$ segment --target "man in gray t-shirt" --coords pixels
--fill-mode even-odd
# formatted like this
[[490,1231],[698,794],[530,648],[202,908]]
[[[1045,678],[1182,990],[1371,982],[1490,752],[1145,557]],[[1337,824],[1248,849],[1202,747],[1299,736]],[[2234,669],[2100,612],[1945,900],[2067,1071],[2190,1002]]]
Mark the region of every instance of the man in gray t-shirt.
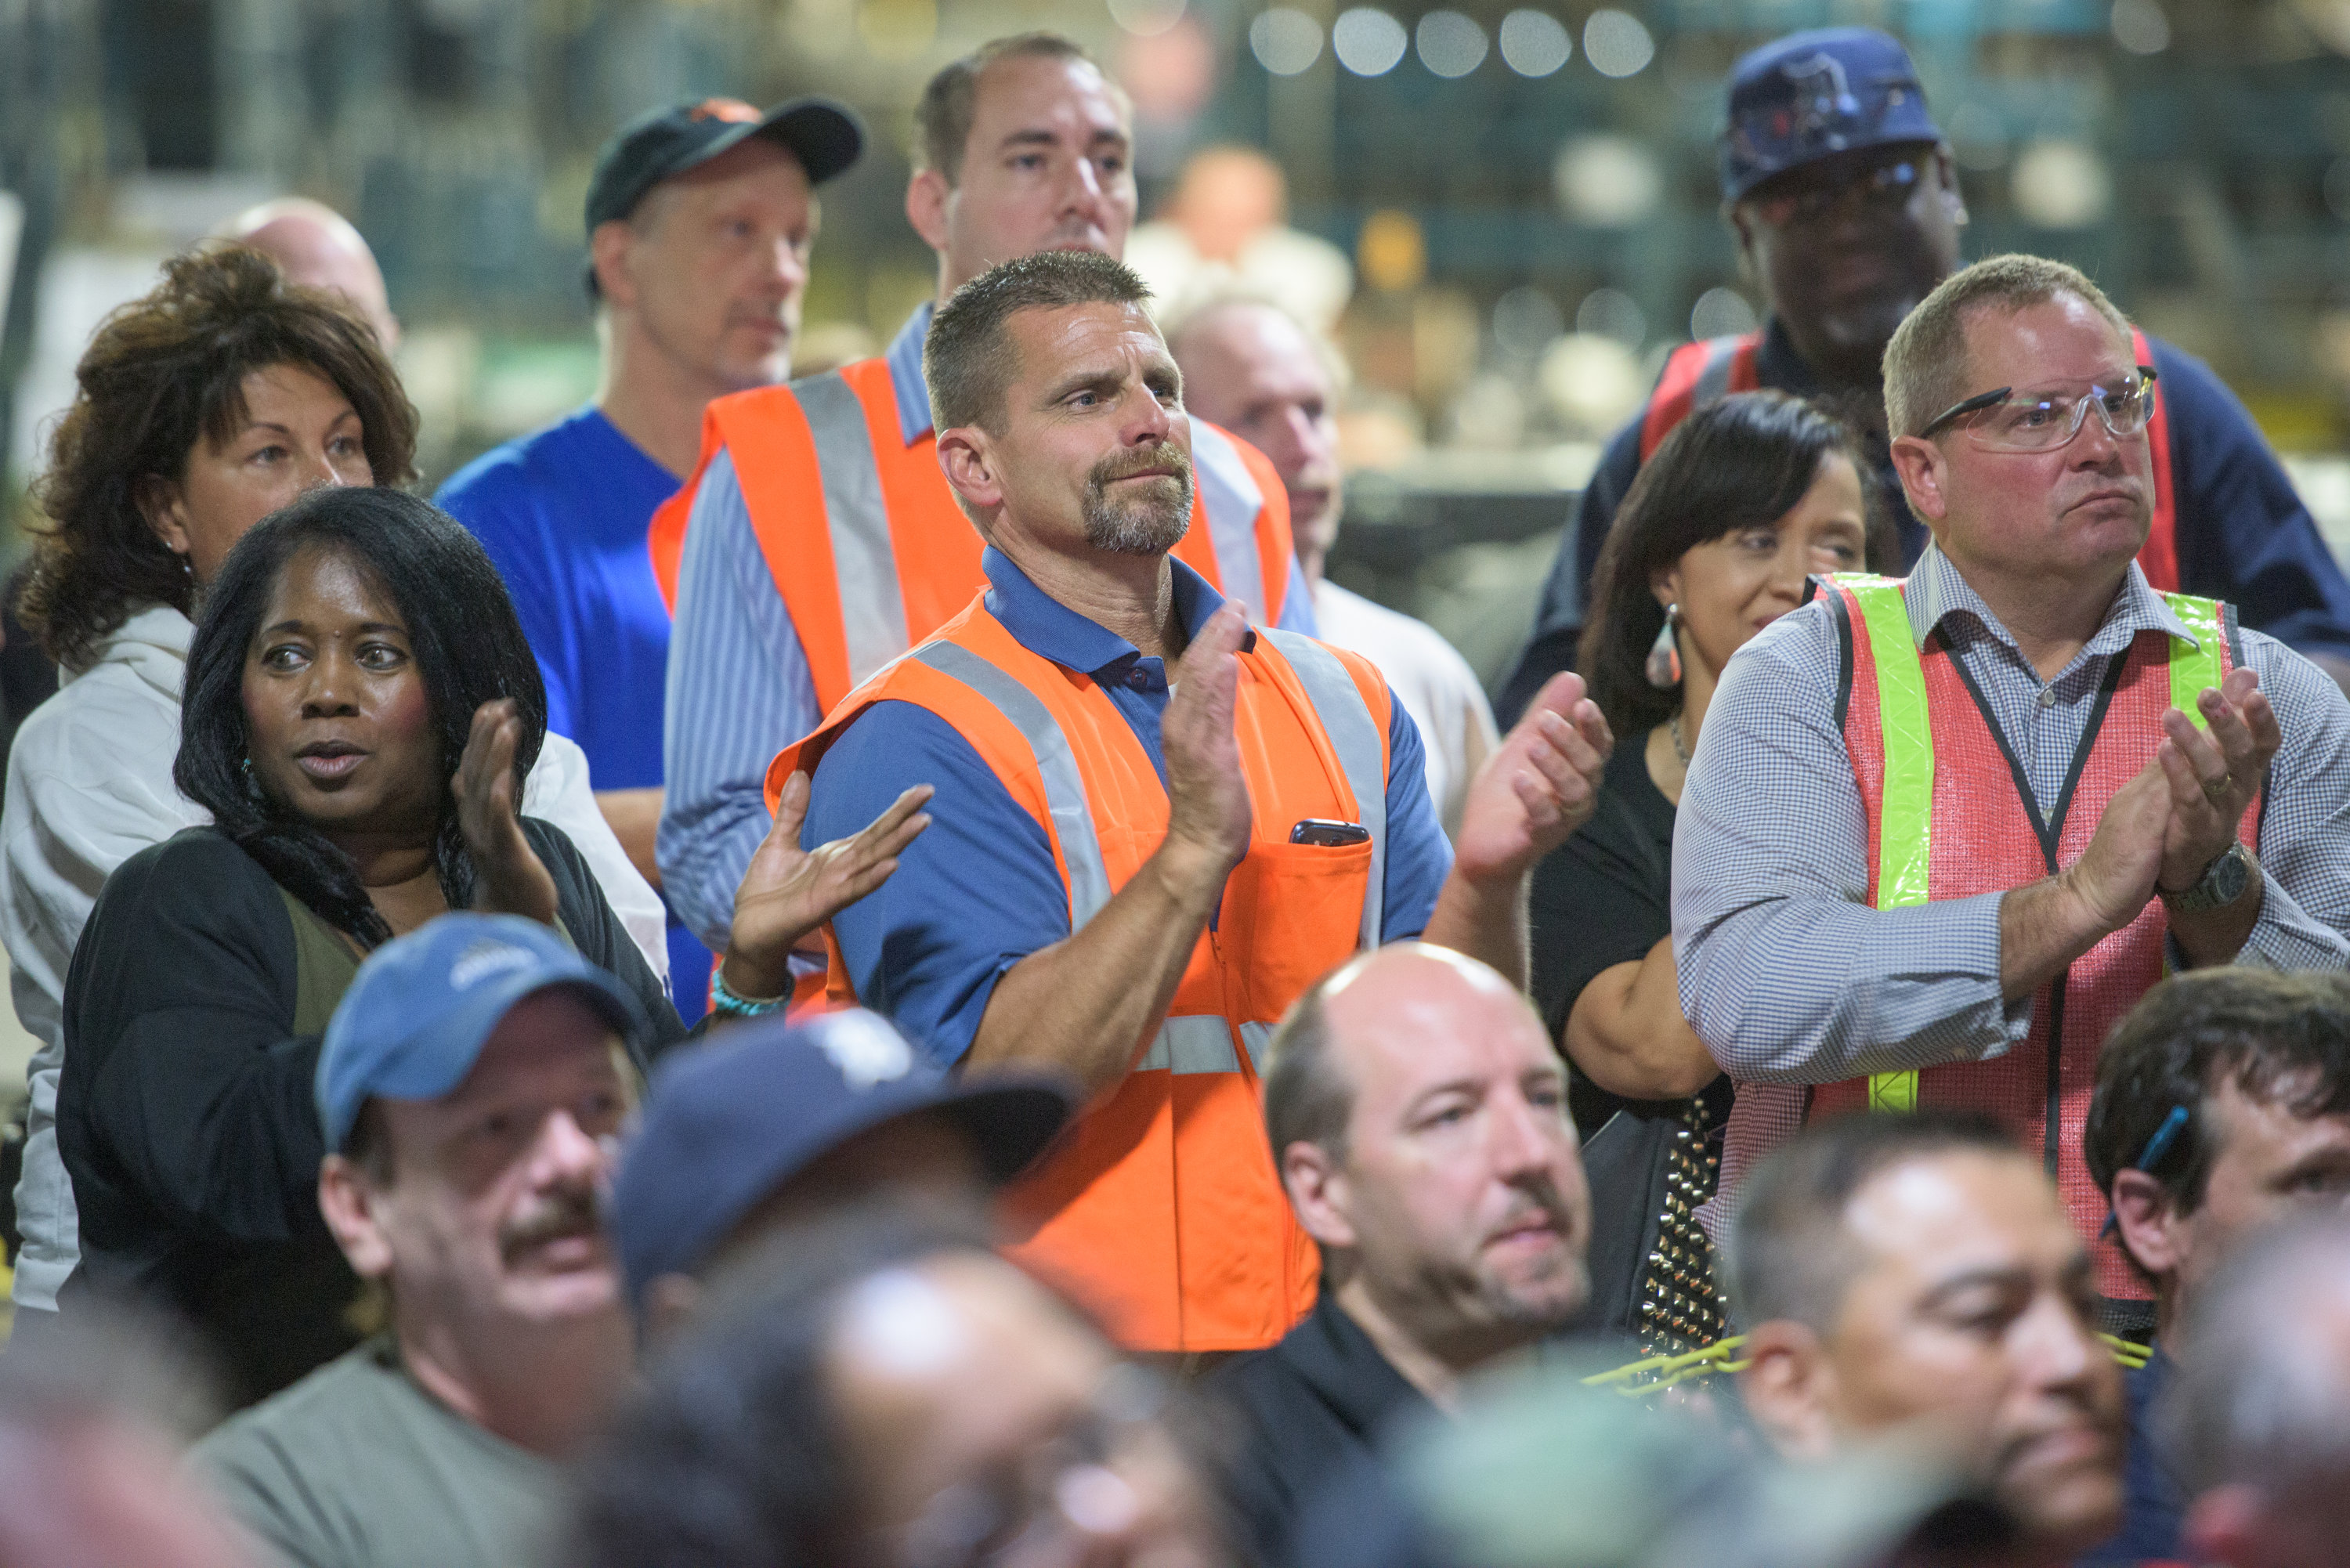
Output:
[[515,1568],[545,1557],[564,1499],[561,1461],[595,1428],[631,1375],[632,1342],[612,1251],[598,1223],[598,1192],[608,1181],[612,1143],[634,1098],[647,1026],[630,995],[546,927],[514,916],[448,914],[379,950],[362,967],[330,1023],[321,1051],[316,1089],[329,1152],[319,1171],[320,1209],[354,1270],[387,1298],[389,1330],[211,1434],[190,1459],[238,1519],[284,1563],[304,1568]]

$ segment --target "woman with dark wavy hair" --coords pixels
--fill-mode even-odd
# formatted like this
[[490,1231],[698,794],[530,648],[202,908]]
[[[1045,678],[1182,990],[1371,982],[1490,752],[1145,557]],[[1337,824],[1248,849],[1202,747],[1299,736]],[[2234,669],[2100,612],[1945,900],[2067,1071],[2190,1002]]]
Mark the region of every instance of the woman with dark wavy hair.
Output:
[[1591,821],[1538,867],[1532,882],[1532,994],[1574,1068],[1571,1099],[1594,1190],[1593,1293],[1609,1324],[1659,1351],[1699,1347],[1721,1331],[1701,1234],[1689,1216],[1707,1195],[1731,1089],[1681,1015],[1671,937],[1669,872],[1675,811],[1716,681],[1736,650],[1804,599],[1809,574],[1856,571],[1898,561],[1897,540],[1875,497],[1873,472],[1851,428],[1826,410],[1773,390],[1730,396],[1690,416],[1668,437],[1628,491],[1600,557],[1577,666],[1618,741]]
[[[61,998],[69,957],[105,877],[134,852],[209,818],[206,807],[174,784],[182,685],[195,611],[236,542],[258,519],[316,487],[396,485],[411,479],[417,418],[369,327],[336,296],[288,285],[268,257],[243,247],[214,246],[174,258],[154,291],[118,310],[98,328],[78,368],[78,396],[57,429],[32,495],[40,514],[20,612],[63,671],[62,688],[26,720],[10,752],[0,836],[0,921],[19,1020],[41,1044],[29,1073],[28,1138],[16,1206],[24,1241],[13,1286],[22,1328],[36,1332],[77,1258],[74,1199],[57,1155],[53,1116],[63,1041]],[[663,911],[596,811],[584,757],[569,741],[553,736],[527,782],[526,807],[567,830],[657,969],[666,964]]]

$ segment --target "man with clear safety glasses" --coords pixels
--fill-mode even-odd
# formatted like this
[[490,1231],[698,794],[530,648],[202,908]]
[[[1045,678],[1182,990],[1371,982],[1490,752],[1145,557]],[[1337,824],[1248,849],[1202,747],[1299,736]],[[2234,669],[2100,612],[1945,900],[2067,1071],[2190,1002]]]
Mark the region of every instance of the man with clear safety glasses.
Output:
[[2121,1251],[2097,1239],[2108,1209],[2082,1157],[2082,1128],[2105,1036],[2165,971],[2236,963],[2286,971],[2350,969],[2350,703],[2323,671],[2217,601],[2155,590],[2140,563],[2158,490],[2147,430],[2159,410],[2153,371],[2136,358],[2130,327],[2092,281],[2064,264],[2013,254],[1979,263],[1946,279],[1901,323],[1884,356],[1890,450],[1909,506],[1932,536],[1907,581],[1841,576],[1743,648],[1715,694],[1680,805],[1672,888],[1680,999],[1692,1028],[1738,1084],[1722,1189],[1806,1116],[1939,1105],[1991,1112],[2040,1155],[2084,1238],[2096,1246],[2101,1292],[2117,1304],[2145,1294]]
[[[1893,37],[1864,27],[1796,33],[1750,53],[1732,68],[1720,157],[1724,220],[1734,236],[1742,273],[1765,308],[1761,331],[1685,345],[1669,358],[1644,413],[1612,440],[1580,499],[1546,585],[1533,639],[1495,708],[1505,727],[1550,673],[1572,666],[1593,571],[1622,498],[1646,459],[1688,412],[1729,392],[1763,388],[1835,398],[1865,427],[1909,562],[1927,545],[1928,527],[1903,504],[1883,421],[1882,354],[1901,319],[1958,265],[1966,213],[1949,148],[1928,109],[1913,62]],[[2142,563],[2153,586],[2230,600],[2245,620],[2314,658],[2339,680],[2350,680],[2350,587],[2250,415],[2204,364],[2165,343],[2137,334],[2132,362],[2158,369],[2163,391],[2149,434],[2158,499]]]

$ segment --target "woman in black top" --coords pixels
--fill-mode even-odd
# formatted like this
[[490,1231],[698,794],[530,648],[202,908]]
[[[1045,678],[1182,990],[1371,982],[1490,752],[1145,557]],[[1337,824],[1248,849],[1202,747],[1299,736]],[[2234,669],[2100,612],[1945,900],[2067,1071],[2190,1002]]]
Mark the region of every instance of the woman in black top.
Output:
[[[324,1144],[313,1086],[320,1034],[366,952],[452,909],[510,913],[547,923],[639,996],[658,1053],[686,1033],[660,986],[563,832],[517,811],[521,784],[546,732],[540,673],[493,565],[468,532],[424,501],[391,489],[319,489],[259,524],[233,548],[220,572],[191,647],[175,780],[214,819],[132,856],[109,879],[75,952],[66,988],[67,1065],[59,1096],[59,1142],[79,1207],[83,1251],[60,1308],[91,1293],[139,1294],[177,1310],[208,1335],[243,1403],[279,1388],[356,1342],[344,1315],[356,1284],[320,1219],[316,1192]],[[818,882],[865,891],[921,824],[912,800],[866,836],[804,856],[771,837],[745,880],[737,982],[780,974],[795,938],[831,912]]]
[[1701,1239],[1689,1215],[1711,1190],[1714,1147],[1728,1110],[1731,1088],[1681,1015],[1670,936],[1669,873],[1675,811],[1709,701],[1729,657],[1769,623],[1804,602],[1806,576],[1893,561],[1895,545],[1854,431],[1831,413],[1779,392],[1730,396],[1683,421],[1639,471],[1600,557],[1577,665],[1617,738],[1592,820],[1536,868],[1533,889],[1533,995],[1575,1069],[1570,1098],[1594,1184],[1595,1228],[1591,1260],[1596,1310],[1605,1324],[1661,1351],[1707,1344],[1721,1329]]

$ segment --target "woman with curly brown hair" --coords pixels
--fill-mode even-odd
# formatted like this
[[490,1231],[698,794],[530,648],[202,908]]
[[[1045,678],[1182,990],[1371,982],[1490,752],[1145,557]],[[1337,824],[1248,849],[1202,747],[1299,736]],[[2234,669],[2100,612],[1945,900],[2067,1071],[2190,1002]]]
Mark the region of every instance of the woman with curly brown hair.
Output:
[[[105,878],[127,857],[211,816],[174,785],[182,685],[196,606],[234,543],[261,518],[321,485],[399,485],[411,480],[418,420],[371,328],[336,296],[287,285],[273,261],[250,248],[217,245],[174,258],[158,288],[102,323],[77,369],[78,398],[57,429],[32,497],[41,514],[19,615],[62,669],[61,689],[25,721],[9,754],[0,837],[0,925],[18,1018],[41,1044],[32,1063],[25,1174],[16,1195],[24,1244],[15,1278],[20,1325],[48,1310],[78,1256],[75,1205],[54,1141],[54,1105],[63,1054],[61,996],[72,951]],[[567,832],[657,974],[666,973],[663,912],[597,813],[578,748],[553,735],[525,784],[525,809]]]

